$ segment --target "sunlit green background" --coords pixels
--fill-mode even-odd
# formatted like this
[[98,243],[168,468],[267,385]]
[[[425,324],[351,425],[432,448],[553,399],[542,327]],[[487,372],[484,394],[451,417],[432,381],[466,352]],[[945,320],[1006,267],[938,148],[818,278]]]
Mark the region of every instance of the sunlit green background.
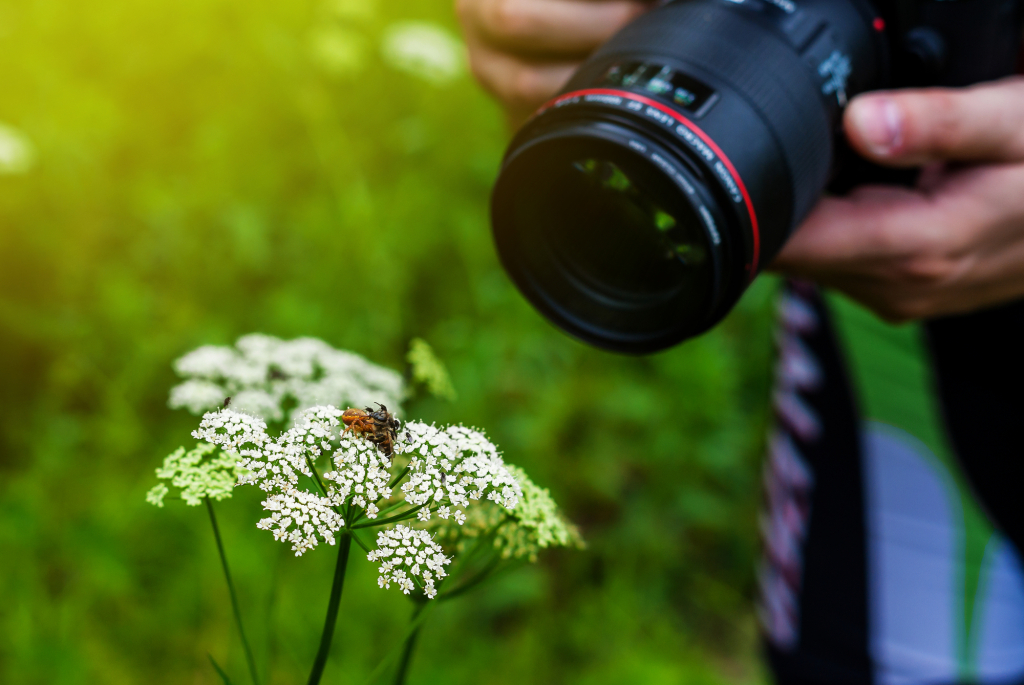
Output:
[[[23,165],[0,175],[0,683],[215,683],[207,652],[225,664],[237,683],[248,682],[205,512],[172,502],[162,511],[143,503],[157,463],[186,439],[195,419],[165,406],[173,359],[199,344],[230,342],[255,330],[284,337],[315,336],[400,370],[410,337],[425,337],[451,369],[458,400],[413,399],[407,415],[478,425],[556,497],[590,542],[586,552],[556,552],[434,612],[409,683],[745,683],[760,680],[753,609],[759,452],[765,431],[770,362],[770,284],[761,282],[719,330],[667,353],[628,359],[588,349],[555,331],[523,302],[500,270],[489,237],[486,200],[507,135],[500,113],[464,72],[433,81],[382,61],[381,39],[396,21],[431,21],[458,35],[448,1],[90,0],[0,0],[0,122],[29,140]],[[218,507],[262,670],[270,683],[304,683],[322,623],[334,554],[322,548],[298,559],[256,527],[257,494],[243,491]],[[377,589],[371,564],[355,554],[326,683],[360,683],[399,639],[411,607],[400,594]]]

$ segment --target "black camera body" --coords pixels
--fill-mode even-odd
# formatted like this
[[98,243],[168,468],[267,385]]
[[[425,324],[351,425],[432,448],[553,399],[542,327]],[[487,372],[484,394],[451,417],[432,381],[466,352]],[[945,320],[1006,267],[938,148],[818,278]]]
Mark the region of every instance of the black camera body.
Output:
[[492,224],[498,252],[507,271],[524,295],[555,324],[588,343],[620,352],[643,353],[664,349],[705,331],[727,314],[759,271],[769,263],[827,186],[838,192],[866,182],[906,183],[908,174],[873,166],[847,149],[841,131],[842,112],[849,99],[861,92],[884,88],[967,85],[1013,74],[1019,56],[1022,0],[902,0],[873,4],[863,0],[675,0],[640,17],[605,44],[579,69],[561,94],[537,112],[510,144],[492,198]]

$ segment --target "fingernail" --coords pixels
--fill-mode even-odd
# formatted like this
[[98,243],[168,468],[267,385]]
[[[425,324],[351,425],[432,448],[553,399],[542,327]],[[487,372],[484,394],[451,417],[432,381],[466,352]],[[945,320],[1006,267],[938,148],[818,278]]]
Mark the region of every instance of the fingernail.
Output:
[[890,98],[882,96],[869,96],[851,103],[849,115],[851,122],[871,152],[878,156],[889,156],[902,144],[903,116],[898,105]]

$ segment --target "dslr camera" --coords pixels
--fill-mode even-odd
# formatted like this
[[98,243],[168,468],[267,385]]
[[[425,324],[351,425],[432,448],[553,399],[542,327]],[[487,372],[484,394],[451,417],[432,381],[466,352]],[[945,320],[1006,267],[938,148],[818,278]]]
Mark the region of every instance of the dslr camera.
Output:
[[502,264],[525,297],[558,327],[590,344],[620,352],[649,354],[706,331],[729,312],[753,279],[771,261],[826,188],[838,193],[865,182],[908,183],[907,173],[881,169],[854,155],[842,138],[841,121],[846,102],[860,92],[884,88],[967,85],[1013,74],[1020,50],[1022,0],[674,0],[636,19],[590,57],[559,95],[540,109],[512,140],[490,201],[493,232]]

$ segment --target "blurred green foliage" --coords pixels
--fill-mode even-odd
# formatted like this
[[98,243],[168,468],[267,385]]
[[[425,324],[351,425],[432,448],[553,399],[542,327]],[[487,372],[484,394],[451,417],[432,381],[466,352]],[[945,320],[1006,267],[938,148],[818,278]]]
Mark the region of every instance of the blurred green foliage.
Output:
[[[453,403],[423,397],[410,403],[406,415],[478,425],[555,497],[588,538],[588,551],[555,553],[435,612],[413,666],[410,683],[714,683],[758,680],[752,610],[759,452],[765,428],[770,355],[770,282],[761,282],[719,330],[667,353],[628,359],[585,348],[550,327],[514,291],[496,261],[489,235],[485,201],[507,136],[500,113],[465,75],[446,83],[395,71],[380,61],[379,40],[393,21],[430,20],[456,31],[447,2],[168,0],[0,0],[0,121],[24,133],[34,146],[34,165],[25,173],[0,176],[0,646],[0,681],[7,683],[215,683],[207,651],[244,683],[244,667],[205,512],[173,503],[159,511],[142,499],[163,456],[185,442],[195,419],[165,406],[173,358],[202,343],[232,343],[240,334],[311,335],[402,370],[409,339],[423,336],[449,368],[459,398]],[[259,496],[247,489],[217,506],[252,634],[271,683],[302,683],[315,652],[335,555],[323,548],[298,559],[254,526]],[[326,683],[359,683],[398,640],[412,607],[402,596],[376,589],[373,566],[355,553]]]

